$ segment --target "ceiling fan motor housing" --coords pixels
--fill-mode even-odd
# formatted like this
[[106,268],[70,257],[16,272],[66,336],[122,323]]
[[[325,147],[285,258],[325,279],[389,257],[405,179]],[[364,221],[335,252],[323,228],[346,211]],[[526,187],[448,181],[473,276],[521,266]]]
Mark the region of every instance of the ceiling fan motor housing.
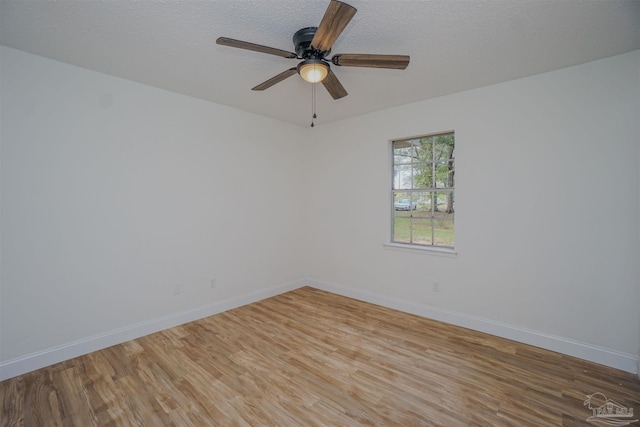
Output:
[[311,44],[317,29],[317,27],[308,27],[298,30],[293,36],[293,43],[295,47],[295,50],[298,56],[303,59],[308,59],[312,58],[323,59],[330,51],[323,52],[313,48]]

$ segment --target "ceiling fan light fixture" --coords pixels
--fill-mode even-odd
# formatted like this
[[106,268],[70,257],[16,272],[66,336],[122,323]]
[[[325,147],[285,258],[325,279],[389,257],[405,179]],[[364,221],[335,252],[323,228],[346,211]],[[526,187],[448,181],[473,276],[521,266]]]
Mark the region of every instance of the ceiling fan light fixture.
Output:
[[295,32],[292,40],[296,53],[288,51],[245,41],[224,37],[220,37],[216,40],[216,44],[253,51],[299,61],[297,65],[286,70],[252,88],[252,90],[259,91],[265,90],[297,73],[306,81],[313,84],[321,82],[328,93],[335,101],[349,95],[331,68],[331,64],[339,66],[397,69],[403,70],[408,66],[410,58],[408,55],[357,54],[336,54],[331,58],[326,57],[331,53],[334,43],[349,23],[357,11],[354,7],[349,5],[342,0],[330,0],[320,24],[316,27],[305,27]]
[[317,83],[322,81],[328,75],[329,69],[329,65],[321,60],[317,59],[307,59],[299,64],[297,68],[298,72],[302,78],[306,81],[310,83]]

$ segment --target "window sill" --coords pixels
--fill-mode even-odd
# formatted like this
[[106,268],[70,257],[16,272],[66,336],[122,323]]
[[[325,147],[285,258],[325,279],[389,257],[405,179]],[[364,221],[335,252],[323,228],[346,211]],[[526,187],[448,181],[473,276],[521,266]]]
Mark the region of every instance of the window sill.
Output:
[[382,245],[385,249],[405,252],[420,253],[432,255],[449,257],[453,257],[457,256],[457,252],[453,249],[437,247],[431,247],[415,245],[408,244],[394,243],[386,243]]

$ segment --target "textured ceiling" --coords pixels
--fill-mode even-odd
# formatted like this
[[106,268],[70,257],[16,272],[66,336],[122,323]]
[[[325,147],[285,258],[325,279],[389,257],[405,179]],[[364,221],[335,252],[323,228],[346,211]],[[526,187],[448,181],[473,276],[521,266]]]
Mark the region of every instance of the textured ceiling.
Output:
[[[0,44],[71,64],[207,100],[303,126],[309,126],[311,110],[311,85],[294,76],[262,92],[250,91],[251,87],[297,64],[295,60],[216,45],[216,38],[224,36],[293,51],[292,36],[297,29],[319,25],[328,1],[292,0],[108,0],[104,1],[86,0],[0,0]],[[331,53],[408,54],[412,61],[405,71],[346,67],[332,67],[350,95],[333,101],[320,84],[317,89],[318,125],[343,118],[578,64],[634,50],[640,49],[640,0],[346,0],[359,11],[334,45]]]

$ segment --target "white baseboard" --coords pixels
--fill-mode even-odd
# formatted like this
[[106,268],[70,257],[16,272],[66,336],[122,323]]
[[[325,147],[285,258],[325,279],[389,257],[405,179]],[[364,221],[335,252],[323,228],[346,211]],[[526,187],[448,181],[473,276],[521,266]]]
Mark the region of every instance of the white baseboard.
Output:
[[312,287],[359,300],[451,324],[557,352],[639,375],[640,371],[640,362],[637,356],[553,335],[530,330],[504,323],[432,306],[394,298],[364,290],[311,279],[306,279],[305,283]]
[[191,309],[147,321],[57,346],[0,363],[0,381],[95,351],[183,324],[268,298],[307,285],[305,280],[297,280],[237,297],[222,300]]
[[423,304],[402,300],[356,288],[342,286],[331,283],[308,278],[290,282],[241,296],[218,301],[199,307],[143,322],[47,349],[0,363],[0,381],[66,360],[99,350],[166,329],[216,314],[305,286],[309,286],[337,294],[451,324],[546,349],[640,375],[640,359],[636,356],[552,335],[529,330],[508,324]]

